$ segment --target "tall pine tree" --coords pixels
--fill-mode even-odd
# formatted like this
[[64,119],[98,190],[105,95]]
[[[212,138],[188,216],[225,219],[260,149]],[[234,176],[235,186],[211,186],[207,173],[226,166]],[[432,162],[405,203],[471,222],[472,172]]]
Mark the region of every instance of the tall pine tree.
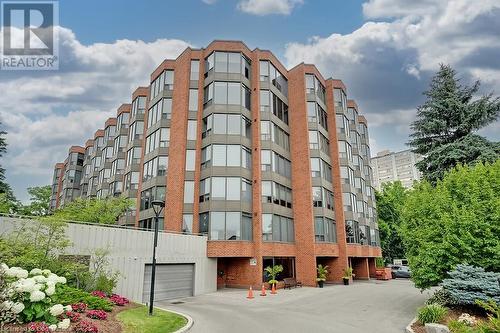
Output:
[[448,65],[440,65],[440,69],[433,78],[429,90],[423,93],[427,98],[424,104],[417,108],[417,120],[413,122],[411,127],[413,131],[409,144],[415,153],[424,155],[423,160],[417,163],[417,168],[423,173],[424,177],[433,183],[442,178],[444,173],[460,163],[465,164],[473,164],[478,161],[487,162],[492,162],[500,157],[500,143],[492,142],[474,133],[479,129],[497,120],[500,114],[500,98],[489,94],[476,99],[475,94],[479,91],[480,82],[476,81],[472,86],[462,86],[453,69]]

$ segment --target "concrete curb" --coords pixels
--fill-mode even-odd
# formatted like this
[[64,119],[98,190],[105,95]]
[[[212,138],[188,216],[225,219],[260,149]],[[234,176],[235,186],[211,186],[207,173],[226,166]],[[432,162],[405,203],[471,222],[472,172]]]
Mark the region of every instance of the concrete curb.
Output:
[[174,332],[172,333],[184,333],[190,331],[190,330],[194,323],[194,321],[192,317],[184,313],[165,308],[155,307],[161,310],[169,312],[185,317],[187,320],[187,322],[185,326]]
[[413,329],[411,327],[417,320],[416,316],[407,326],[404,331],[406,333],[415,333]]

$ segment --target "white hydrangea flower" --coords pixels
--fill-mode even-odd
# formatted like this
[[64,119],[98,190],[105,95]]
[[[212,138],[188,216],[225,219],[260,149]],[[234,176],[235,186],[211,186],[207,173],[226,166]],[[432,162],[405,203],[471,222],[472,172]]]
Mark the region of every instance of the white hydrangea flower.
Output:
[[36,275],[38,276],[34,276],[33,278],[36,282],[41,283],[43,283],[47,282],[47,278],[45,276],[41,275]]
[[3,302],[0,305],[0,309],[9,310],[14,306],[14,303],[11,301],[8,300]]
[[72,312],[73,311],[71,305],[68,305],[64,307],[64,310],[70,312]]
[[19,302],[17,303],[16,303],[11,307],[11,311],[15,313],[16,314],[17,314],[21,313],[24,309],[25,307],[23,303]]
[[57,282],[62,284],[66,284],[67,281],[65,277],[60,276],[57,281]]
[[70,319],[66,318],[67,319],[64,319],[60,322],[59,322],[57,326],[59,329],[63,329],[64,330],[69,328],[70,324]]
[[0,266],[0,271],[7,271],[9,268],[7,264],[3,263],[1,263]]
[[49,286],[45,289],[45,292],[48,296],[52,296],[55,292],[55,287],[53,286]]
[[49,281],[58,282],[59,278],[59,276],[53,273],[49,273],[48,277],[47,275],[47,280]]
[[37,290],[34,290],[34,291],[30,293],[30,301],[33,302],[37,302],[42,300],[45,299],[45,293],[41,291]]
[[27,270],[19,268],[17,271],[17,275],[16,273],[17,278],[21,279],[22,278],[27,278],[29,274]]
[[45,270],[42,270],[42,274],[44,275],[48,275],[51,274],[51,271],[47,269],[43,269]]
[[38,268],[36,268],[32,269],[29,273],[31,275],[38,275],[42,274],[42,270]]
[[57,325],[53,324],[48,327],[50,331],[55,331],[57,329]]
[[22,279],[18,280],[14,287],[17,291],[22,292],[28,292],[30,293],[35,290],[36,281],[32,278],[25,278],[27,279]]
[[49,311],[51,315],[56,317],[63,313],[64,311],[64,306],[61,304],[55,304],[57,305],[53,305],[50,309],[49,307]]
[[18,267],[12,267],[8,269],[5,272],[5,274],[9,277],[17,277],[17,275]]

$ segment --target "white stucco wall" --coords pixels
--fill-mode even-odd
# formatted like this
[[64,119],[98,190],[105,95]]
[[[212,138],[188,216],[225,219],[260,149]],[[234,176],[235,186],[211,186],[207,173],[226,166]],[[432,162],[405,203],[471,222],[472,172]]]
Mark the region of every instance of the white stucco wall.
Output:
[[[82,255],[90,255],[94,249],[109,249],[108,257],[111,268],[120,272],[116,292],[138,302],[142,302],[142,294],[145,263],[152,263],[152,248],[154,233],[140,230],[85,224],[68,223],[66,233],[72,244],[67,250],[65,254]],[[198,295],[210,292],[216,291],[217,261],[206,256],[208,237],[160,232],[158,237],[157,264],[168,263],[195,263],[194,294]],[[30,220],[5,217],[0,217],[0,234],[9,233],[26,223],[30,223]]]

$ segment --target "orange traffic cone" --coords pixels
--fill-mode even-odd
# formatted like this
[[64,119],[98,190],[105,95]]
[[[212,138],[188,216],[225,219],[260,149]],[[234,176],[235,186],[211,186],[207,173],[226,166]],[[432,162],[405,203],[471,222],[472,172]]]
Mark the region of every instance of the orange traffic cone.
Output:
[[264,283],[262,286],[262,290],[261,291],[260,296],[266,296],[266,291]]
[[253,293],[252,286],[250,286],[247,297],[248,299],[252,299],[254,298]]
[[272,283],[272,287],[271,294],[277,294],[276,288],[274,283],[273,285]]

